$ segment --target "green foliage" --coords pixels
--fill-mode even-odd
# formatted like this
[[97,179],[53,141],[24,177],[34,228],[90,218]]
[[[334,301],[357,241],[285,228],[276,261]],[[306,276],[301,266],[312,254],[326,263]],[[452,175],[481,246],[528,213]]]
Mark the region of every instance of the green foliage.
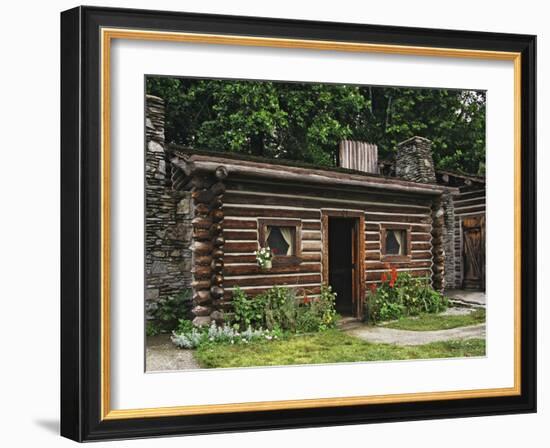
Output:
[[337,321],[338,316],[335,309],[335,295],[330,286],[327,287],[323,286],[319,298],[312,299],[304,298],[303,305],[299,308],[299,312],[297,318],[297,326],[301,332],[311,332],[324,331],[334,327]]
[[177,333],[185,333],[189,332],[193,330],[194,326],[191,320],[187,319],[179,319],[178,325],[176,329],[174,331]]
[[156,336],[162,333],[161,329],[157,323],[153,321],[147,321],[145,330],[146,332],[146,336]]
[[335,326],[337,315],[335,309],[335,296],[330,287],[322,287],[321,293],[318,298],[304,297],[302,302],[296,297],[294,291],[288,288],[275,286],[267,291],[252,298],[248,297],[240,288],[236,288],[233,294],[233,304],[234,312],[233,323],[236,328],[244,329],[249,327],[256,328],[266,328],[270,330],[280,330],[292,332],[309,332],[322,331]]
[[398,329],[413,331],[426,331],[443,330],[467,326],[484,323],[486,315],[485,309],[477,309],[465,314],[442,315],[426,314],[421,314],[416,317],[403,318],[396,321],[385,324],[384,327]]
[[192,294],[190,289],[186,289],[174,296],[168,296],[160,298],[156,303],[156,305],[150,312],[152,320],[148,321],[146,327],[146,335],[154,335],[162,333],[168,333],[174,330],[178,326],[180,319],[184,319],[190,314]]
[[299,303],[293,291],[287,288],[279,287],[274,287],[250,300],[257,300],[264,305],[262,306],[263,316],[263,324],[269,329],[278,328],[292,332],[297,330],[297,319],[299,307]]
[[474,174],[483,174],[485,169],[485,92],[444,89],[411,88],[277,82],[265,81],[243,81],[148,77],[146,81],[147,93],[162,97],[166,102],[166,141],[198,149],[225,151],[281,159],[296,160],[324,166],[336,166],[338,143],[343,139],[365,140],[378,144],[381,158],[392,158],[397,143],[415,135],[426,137],[433,141],[434,159],[437,167]]
[[249,298],[244,291],[237,287],[233,292],[232,304],[234,309],[233,322],[236,328],[246,329],[246,328],[251,327],[256,328],[264,326],[264,313],[263,308],[265,304],[262,297],[258,297],[257,301]]
[[366,317],[369,322],[376,323],[380,321],[395,320],[405,316],[416,316],[422,313],[438,313],[444,311],[448,305],[448,299],[431,287],[428,278],[417,278],[413,277],[408,273],[397,273],[393,268],[390,280],[387,282],[387,275],[382,274],[382,283],[377,287],[373,287],[367,294],[365,303],[366,305]]

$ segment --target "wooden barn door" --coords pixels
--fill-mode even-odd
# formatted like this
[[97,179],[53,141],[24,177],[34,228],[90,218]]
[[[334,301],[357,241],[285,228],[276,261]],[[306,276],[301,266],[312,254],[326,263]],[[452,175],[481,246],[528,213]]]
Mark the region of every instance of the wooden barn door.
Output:
[[463,239],[463,288],[468,289],[485,289],[485,217],[464,218],[462,225]]

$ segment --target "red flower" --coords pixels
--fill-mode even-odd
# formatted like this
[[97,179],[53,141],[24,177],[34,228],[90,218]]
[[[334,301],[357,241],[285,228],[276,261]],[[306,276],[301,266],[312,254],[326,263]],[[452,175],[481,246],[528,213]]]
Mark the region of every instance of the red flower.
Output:
[[389,285],[393,288],[397,279],[398,273],[397,275],[397,270],[394,265],[393,267],[392,265],[391,272],[391,276],[390,280]]
[[386,272],[383,272],[381,276],[381,282],[384,283],[387,281],[387,276]]
[[306,295],[307,296],[304,296],[303,302],[306,306],[307,305],[311,302],[311,299]]
[[377,285],[375,283],[371,283],[370,286],[370,290],[372,294],[375,294],[377,289]]

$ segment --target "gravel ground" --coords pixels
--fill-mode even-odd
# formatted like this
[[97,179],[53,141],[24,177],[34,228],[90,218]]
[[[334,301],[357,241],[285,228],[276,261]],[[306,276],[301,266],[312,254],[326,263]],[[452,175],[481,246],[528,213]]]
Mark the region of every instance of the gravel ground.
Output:
[[442,315],[450,315],[448,316],[457,315],[466,315],[471,313],[476,310],[476,308],[460,307],[449,307],[447,310],[442,313],[439,314]]
[[458,290],[446,290],[445,295],[455,302],[472,306],[486,306],[487,297],[484,291]]
[[[395,329],[382,326],[369,326],[355,319],[349,318],[343,318],[339,325],[340,329],[351,335],[366,341],[376,343],[385,343],[401,345],[421,345],[429,343],[449,340],[479,338],[485,339],[486,333],[486,326],[484,323],[475,325],[444,330],[424,331],[416,331]],[[476,308],[456,307],[450,307],[440,315],[464,315],[473,312]]]
[[199,369],[200,368],[193,355],[193,350],[180,349],[171,342],[169,335],[159,335],[157,336],[147,337],[146,350],[146,372],[162,371]]
[[401,345],[420,345],[449,340],[479,338],[484,339],[486,334],[486,325],[482,324],[445,330],[429,331],[412,331],[395,329],[380,327],[371,327],[363,324],[346,330],[348,334],[369,342],[378,343],[385,343]]

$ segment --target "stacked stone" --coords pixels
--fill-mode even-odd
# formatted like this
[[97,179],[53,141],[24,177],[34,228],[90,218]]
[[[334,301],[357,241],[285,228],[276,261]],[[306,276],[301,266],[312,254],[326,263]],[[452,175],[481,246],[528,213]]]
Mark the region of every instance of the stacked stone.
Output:
[[146,104],[145,210],[145,241],[146,309],[154,309],[157,300],[161,297],[177,294],[191,286],[191,260],[192,214],[190,193],[174,191],[167,170],[167,161],[165,147],[164,122],[164,104],[162,99],[147,94]]
[[[437,198],[432,205],[432,218],[433,285],[436,290],[444,291],[446,282],[451,285],[454,283],[455,264],[454,251],[455,240],[454,227],[454,206],[452,197],[450,193],[444,193],[441,197]],[[396,175],[406,180],[422,183],[436,183],[435,171],[430,140],[419,136],[415,136],[398,144],[397,149],[395,169]]]
[[430,140],[419,136],[414,136],[398,144],[397,150],[396,167],[396,175],[406,180],[424,183],[436,183],[436,179]]
[[444,238],[445,260],[445,285],[451,288],[455,286],[456,259],[455,254],[455,242],[456,238],[455,231],[455,218],[453,197],[448,191],[442,195],[442,204],[444,211]]
[[445,288],[445,262],[446,258],[445,243],[445,237],[446,233],[445,228],[445,211],[442,199],[439,197],[434,200],[432,207],[432,248],[433,264],[432,268],[433,274],[432,281],[432,285],[435,290],[442,292]]

